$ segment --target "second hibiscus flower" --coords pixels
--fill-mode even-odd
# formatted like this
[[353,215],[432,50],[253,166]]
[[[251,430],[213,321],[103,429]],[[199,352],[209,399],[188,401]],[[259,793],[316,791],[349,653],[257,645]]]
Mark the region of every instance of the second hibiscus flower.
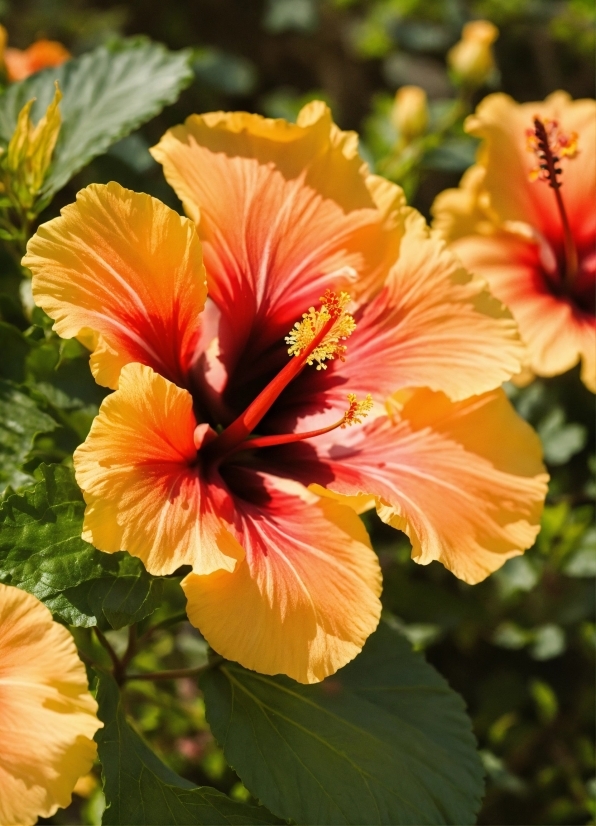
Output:
[[358,513],[376,505],[381,517],[410,536],[415,560],[425,564],[436,558],[467,582],[476,582],[534,542],[546,486],[537,437],[512,409],[498,385],[520,370],[521,348],[511,316],[428,232],[422,216],[406,206],[400,189],[370,174],[357,153],[355,135],[338,131],[323,103],[312,103],[302,111],[296,125],[241,113],[194,116],[166,134],[154,152],[192,221],[153,199],[113,184],[89,187],[31,240],[24,263],[34,272],[33,293],[63,337],[77,337],[92,350],[91,365],[97,381],[116,390],[103,404],[86,442],[75,453],[76,474],[87,503],[83,536],[104,552],[126,550],[142,559],[150,573],[167,574],[186,564],[193,568],[184,581],[190,619],[220,654],[266,674],[284,673],[301,682],[318,682],[353,658],[380,620],[380,568]]

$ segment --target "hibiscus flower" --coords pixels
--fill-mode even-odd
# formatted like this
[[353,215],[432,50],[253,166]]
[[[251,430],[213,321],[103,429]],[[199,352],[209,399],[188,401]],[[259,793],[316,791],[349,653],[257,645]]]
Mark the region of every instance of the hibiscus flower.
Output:
[[0,584],[0,775],[0,822],[4,826],[24,826],[35,823],[38,817],[50,817],[61,807],[68,806],[77,780],[91,769],[96,753],[93,736],[102,725],[96,717],[97,704],[89,692],[85,669],[77,654],[73,639],[67,629],[53,620],[50,611],[33,596],[14,587]]
[[492,94],[482,101],[476,113],[466,120],[466,131],[483,139],[476,164],[465,173],[459,189],[445,190],[434,203],[435,226],[468,269],[486,278],[493,293],[511,309],[527,347],[526,364],[534,375],[554,376],[570,369],[582,359],[581,376],[587,387],[596,393],[596,157],[596,100],[572,101],[566,93],[556,92],[542,102],[518,104],[504,94]]
[[150,573],[168,574],[187,564],[192,569],[183,581],[190,619],[219,654],[266,674],[284,673],[301,682],[318,682],[353,658],[380,620],[380,568],[358,513],[376,505],[382,518],[410,535],[416,560],[425,564],[437,558],[465,580],[474,583],[534,542],[546,483],[537,438],[496,388],[519,369],[520,345],[511,315],[429,233],[422,216],[405,206],[401,189],[372,175],[357,155],[356,135],[339,131],[322,102],[303,108],[296,125],[243,113],[195,115],[167,134],[153,151],[192,219],[183,218],[154,199],[114,185],[91,186],[33,237],[24,263],[32,270],[34,298],[54,320],[59,335],[78,338],[92,350],[91,366],[97,381],[117,390],[105,400],[85,443],[75,453],[75,469],[87,503],[83,536],[103,551],[126,550],[142,559]]

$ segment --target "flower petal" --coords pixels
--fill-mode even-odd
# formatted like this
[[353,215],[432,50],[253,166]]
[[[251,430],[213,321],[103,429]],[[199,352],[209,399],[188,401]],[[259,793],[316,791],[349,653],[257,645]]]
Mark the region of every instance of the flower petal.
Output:
[[53,621],[49,610],[34,597],[14,587],[0,584],[0,741],[0,822],[5,826],[24,826],[35,823],[38,816],[49,817],[60,807],[68,807],[76,780],[91,769],[96,753],[93,736],[102,725],[96,717],[97,704],[89,692],[85,669],[78,657],[72,637],[66,628]]
[[399,258],[390,271],[384,288],[357,317],[357,327],[347,343],[346,362],[331,362],[327,371],[305,370],[284,396],[284,408],[276,411],[278,425],[287,429],[309,430],[338,420],[346,407],[346,393],[351,392],[364,397],[370,393],[385,414],[384,403],[390,395],[403,388],[425,387],[445,393],[455,401],[494,389],[519,371],[525,354],[516,325],[507,309],[488,292],[483,281],[470,275],[440,239],[430,235],[423,217],[410,208],[405,215]]
[[201,247],[192,223],[150,196],[129,191],[114,182],[107,185],[92,185],[78,193],[76,202],[63,209],[61,216],[41,226],[30,242],[23,263],[33,271],[33,293],[35,301],[55,320],[54,329],[64,338],[76,337],[92,350],[91,367],[98,383],[115,388],[122,365],[135,361],[149,365],[172,381],[183,383],[192,362],[199,331],[199,315],[204,305],[206,294],[205,276],[201,256]]
[[206,576],[189,575],[182,583],[187,597],[189,618],[218,653],[264,674],[283,673],[302,683],[317,683],[354,658],[379,622],[381,580],[378,559],[371,549],[365,529],[353,511],[328,499],[320,499],[298,486],[279,488],[280,481],[264,475],[252,474],[254,488],[259,490],[259,504],[237,500],[238,534],[247,555],[233,573],[219,572]]
[[232,330],[236,358],[252,336],[260,350],[283,337],[301,314],[317,301],[327,287],[346,287],[353,296],[378,287],[395,257],[399,238],[392,230],[396,213],[403,205],[403,193],[397,187],[367,174],[367,168],[358,155],[355,133],[342,133],[332,122],[328,108],[318,101],[304,108],[295,124],[240,112],[193,115],[182,125],[169,130],[152,152],[196,225],[202,238],[210,293]]
[[467,273],[440,239],[431,237],[423,217],[411,209],[406,217],[399,258],[390,273],[384,289],[366,310],[350,340],[347,362],[340,372],[345,375],[351,392],[371,393],[381,399],[404,387],[425,387],[445,393],[455,401],[493,389],[519,371],[524,352],[515,324],[508,310],[487,291],[483,282]]
[[337,493],[352,496],[363,493],[377,495],[380,516],[390,524],[406,532],[412,541],[414,559],[423,565],[438,559],[458,577],[471,584],[480,581],[510,558],[532,545],[538,531],[547,478],[542,465],[540,441],[533,431],[514,411],[503,392],[499,390],[458,403],[451,403],[443,394],[421,390],[412,393],[394,419],[380,418],[335,443],[329,438],[326,444],[317,446],[319,466],[311,456],[287,453],[284,460],[299,468],[303,481],[320,484]]
[[520,334],[526,345],[528,365],[533,372],[542,376],[553,376],[567,371],[582,358],[582,381],[596,393],[596,318],[590,313],[581,311],[572,299],[555,295],[548,285],[540,259],[540,248],[538,244],[505,232],[489,236],[469,236],[455,241],[451,247],[467,267],[486,279],[494,295],[510,308],[519,326]]
[[76,477],[87,503],[85,514],[83,538],[107,553],[125,550],[143,561],[147,570],[156,575],[170,574],[183,565],[192,565],[194,572],[207,574],[219,569],[232,570],[245,553],[226,527],[226,519],[231,521],[233,513],[232,499],[217,474],[210,478],[200,472],[196,464],[197,451],[194,441],[196,425],[190,394],[171,383],[143,364],[130,364],[123,367],[118,390],[104,400],[85,443],[74,452]]

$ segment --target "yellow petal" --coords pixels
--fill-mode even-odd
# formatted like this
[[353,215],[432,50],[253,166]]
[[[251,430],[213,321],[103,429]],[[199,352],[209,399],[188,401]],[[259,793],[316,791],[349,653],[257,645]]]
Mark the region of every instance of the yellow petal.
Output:
[[405,531],[412,541],[412,557],[422,565],[437,559],[462,580],[473,584],[482,580],[506,561],[532,545],[540,529],[540,520],[548,478],[542,466],[540,441],[529,425],[517,415],[501,389],[454,405],[441,395],[423,391],[416,393],[403,409],[400,418],[411,432],[412,466],[405,470],[399,484],[404,493],[401,504],[380,509],[381,518]]
[[541,461],[540,441],[530,426],[517,415],[501,389],[454,404],[443,394],[425,390],[403,392],[391,405],[392,416],[378,419],[336,442],[330,438],[325,446],[317,446],[318,460],[304,456],[302,474],[326,479],[326,485],[331,491],[351,497],[366,494],[377,496],[379,514],[384,521],[407,533],[411,540],[413,558],[423,565],[437,559],[457,576],[470,584],[480,581],[506,561],[532,545],[540,527],[540,518],[548,479]]
[[78,193],[76,203],[63,208],[61,216],[41,226],[31,240],[23,262],[33,273],[33,295],[35,300],[55,322],[54,329],[64,338],[76,337],[93,350],[91,368],[98,383],[115,388],[122,365],[132,362],[146,363],[171,380],[184,385],[193,358],[199,330],[199,319],[206,297],[205,275],[201,255],[201,246],[192,223],[150,196],[129,191],[114,182],[107,185],[92,185]]
[[144,365],[130,364],[123,367],[118,390],[104,400],[85,443],[74,452],[76,477],[86,500],[83,538],[107,553],[125,550],[143,561],[147,570],[156,575],[170,574],[183,565],[191,565],[196,572],[207,573],[223,568],[232,571],[244,552],[225,526],[233,517],[233,503],[216,473],[211,477],[202,474],[196,463],[197,452],[194,441],[196,424],[190,395]]
[[260,508],[245,502],[239,504],[239,516],[242,521],[241,540],[247,555],[233,573],[220,572],[205,576],[190,575],[182,582],[188,601],[187,609],[190,620],[218,653],[251,669],[267,674],[283,673],[302,683],[315,683],[333,673],[356,656],[378,623],[380,614],[380,568],[362,524],[353,511],[329,499],[320,499],[304,491],[300,498],[275,491],[272,481],[260,477],[270,500]]
[[96,755],[96,746],[92,738],[101,725],[96,716],[97,704],[89,693],[85,669],[77,655],[73,639],[67,629],[52,620],[49,610],[34,597],[16,588],[0,584],[0,768],[0,823],[4,826],[27,826],[36,822],[38,817],[51,817],[59,807],[68,807],[77,779],[88,773]]

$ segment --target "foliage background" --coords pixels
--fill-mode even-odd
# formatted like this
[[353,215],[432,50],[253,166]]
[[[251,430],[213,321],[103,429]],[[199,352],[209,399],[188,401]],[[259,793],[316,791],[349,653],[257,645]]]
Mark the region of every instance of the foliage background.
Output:
[[[521,101],[538,100],[559,87],[578,97],[594,95],[594,5],[592,0],[198,0],[0,0],[0,20],[8,29],[11,45],[23,48],[40,36],[61,40],[76,55],[119,34],[144,34],[173,48],[193,47],[196,79],[176,104],[86,168],[54,199],[52,215],[89,182],[114,180],[180,207],[146,149],[169,127],[195,111],[238,108],[292,119],[304,101],[316,96],[327,99],[341,128],[357,129],[363,136],[363,153],[373,164],[393,139],[387,112],[395,88],[407,82],[424,86],[432,103],[454,95],[445,65],[445,52],[458,40],[463,23],[478,16],[495,22],[501,33],[495,49],[499,72],[493,84]],[[520,412],[539,429],[552,478],[543,529],[536,546],[478,587],[465,586],[436,563],[422,569],[409,560],[409,543],[371,517],[368,524],[385,571],[384,605],[391,621],[402,629],[466,700],[488,775],[488,791],[479,820],[480,824],[594,824],[594,677],[596,541],[592,504],[596,491],[594,451],[594,401],[574,372],[554,380],[537,382],[523,390],[509,389]],[[128,710],[156,749],[176,771],[195,782],[210,784],[242,800],[249,797],[209,734],[197,688],[190,680],[166,685],[137,684],[127,692]],[[425,159],[421,182],[411,202],[427,215],[436,193],[456,183],[474,155],[474,142],[462,135]],[[202,641],[187,623],[175,636],[157,633],[153,649],[140,664],[146,668],[196,665],[206,655]],[[68,810],[59,812],[50,823],[97,823],[101,815],[101,793],[90,785]],[[163,615],[183,609],[173,588]],[[113,645],[126,643],[112,631]]]

